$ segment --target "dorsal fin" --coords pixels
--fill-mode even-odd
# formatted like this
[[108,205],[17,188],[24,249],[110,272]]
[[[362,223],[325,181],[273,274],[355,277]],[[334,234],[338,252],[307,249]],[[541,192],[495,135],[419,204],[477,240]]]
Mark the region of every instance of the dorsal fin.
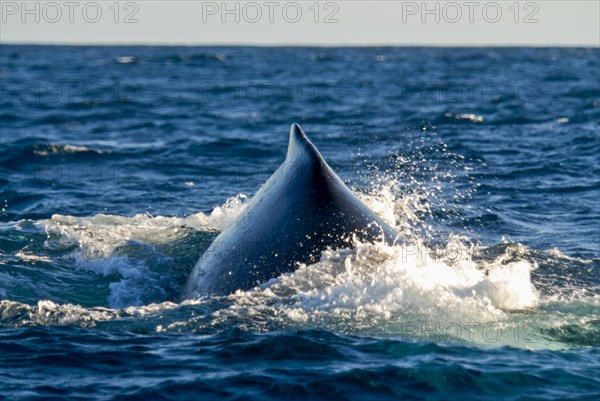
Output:
[[313,160],[320,163],[326,163],[317,149],[308,138],[301,128],[297,123],[292,123],[290,130],[290,136],[286,160],[287,162],[298,161],[302,159],[309,160]]
[[[302,129],[297,123],[292,123],[290,130],[290,136],[287,155],[284,165],[289,172],[290,167],[299,168],[304,170],[311,169],[318,176],[323,178],[331,188],[335,188],[340,191],[347,191],[347,196],[355,197],[324,159],[314,144],[309,139]],[[315,181],[315,175],[311,178]]]
[[298,125],[292,123],[286,160],[258,191],[233,223],[217,237],[196,264],[185,286],[184,298],[210,294],[226,295],[238,289],[246,290],[297,268],[298,262],[308,264],[317,262],[323,250],[329,247],[333,249],[348,248],[351,238],[356,238],[360,241],[379,242],[382,237],[389,245],[395,242],[398,234],[365,205],[336,175]]

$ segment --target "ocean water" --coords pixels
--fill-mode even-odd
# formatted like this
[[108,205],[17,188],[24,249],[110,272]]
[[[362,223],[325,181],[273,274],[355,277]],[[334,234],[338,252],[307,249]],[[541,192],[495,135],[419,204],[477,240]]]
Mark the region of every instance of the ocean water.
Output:
[[[105,400],[113,399],[210,400],[584,399],[600,397],[600,50],[568,48],[362,48],[70,47],[0,46],[0,399]],[[350,249],[326,249],[319,261],[245,292],[181,301],[180,292],[189,272],[217,234],[233,222],[250,198],[284,159],[290,123],[298,121],[335,171],[374,210],[411,240],[409,246],[357,243]]]

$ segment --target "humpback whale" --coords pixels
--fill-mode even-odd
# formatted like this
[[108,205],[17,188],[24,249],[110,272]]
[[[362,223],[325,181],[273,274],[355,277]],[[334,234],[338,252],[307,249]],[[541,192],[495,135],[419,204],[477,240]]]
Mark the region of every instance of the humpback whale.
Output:
[[334,249],[352,246],[353,236],[363,242],[384,241],[390,245],[397,240],[398,234],[362,202],[342,181],[329,166],[298,124],[292,124],[286,159],[254,196],[237,218],[227,229],[221,232],[198,261],[184,286],[183,300],[206,295],[227,295],[238,290],[247,290],[278,276],[295,270],[300,263],[312,264],[318,261],[322,251],[329,247]]

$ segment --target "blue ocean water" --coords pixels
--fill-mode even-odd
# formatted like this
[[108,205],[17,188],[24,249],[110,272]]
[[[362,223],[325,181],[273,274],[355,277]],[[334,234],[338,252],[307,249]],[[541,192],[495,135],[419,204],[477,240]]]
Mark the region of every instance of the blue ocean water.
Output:
[[[600,392],[600,49],[571,48],[389,48],[81,47],[0,46],[0,394],[7,399],[107,400],[112,399],[207,400],[334,399],[598,399]],[[284,159],[290,123],[298,121],[332,167],[368,205],[413,241],[410,248],[357,243],[353,249],[325,250],[320,261],[246,292],[181,302],[179,294],[189,272],[216,235],[233,221],[252,195]]]

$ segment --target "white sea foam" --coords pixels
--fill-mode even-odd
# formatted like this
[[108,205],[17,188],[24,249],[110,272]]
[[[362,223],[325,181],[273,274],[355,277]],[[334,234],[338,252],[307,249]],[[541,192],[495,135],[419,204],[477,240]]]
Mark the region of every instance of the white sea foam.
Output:
[[[114,277],[116,281],[109,283],[108,305],[113,308],[123,308],[129,306],[141,306],[147,299],[161,299],[161,290],[160,281],[164,278],[148,267],[145,261],[124,254],[124,248],[133,246],[146,247],[168,244],[182,237],[188,230],[209,231],[222,231],[231,224],[246,205],[248,198],[244,195],[239,195],[230,199],[222,205],[215,207],[211,213],[207,214],[200,212],[187,217],[169,217],[140,214],[130,217],[100,214],[92,217],[81,217],[58,215],[53,215],[50,219],[38,221],[34,224],[48,235],[44,247],[49,250],[66,250],[76,246],[76,252],[68,254],[74,258],[76,268],[91,271],[105,277]],[[21,253],[17,254],[23,260],[52,261],[47,257]]]
[[[169,241],[177,230],[186,227],[201,231],[213,230],[222,231],[230,225],[245,207],[247,203],[247,195],[241,194],[227,200],[223,205],[217,206],[208,214],[201,212],[185,217],[176,217],[154,216],[147,214],[137,214],[132,217],[100,214],[90,217],[80,217],[55,214],[49,219],[36,221],[36,225],[43,230],[50,236],[58,236],[58,241],[68,244],[76,243],[80,244],[100,242],[106,244],[114,244],[120,241],[134,238],[140,240],[148,240],[153,243]],[[100,246],[98,251],[111,253],[111,247],[105,248]]]
[[[250,291],[239,291],[229,297],[234,304],[220,316],[224,318],[251,316],[270,316],[285,326],[300,327],[323,327],[351,333],[360,332],[375,335],[390,334],[409,323],[419,325],[423,329],[440,330],[457,325],[481,325],[502,322],[510,318],[511,312],[529,310],[537,306],[539,297],[530,280],[530,271],[536,267],[524,261],[502,264],[502,256],[482,266],[467,258],[448,257],[438,250],[416,251],[414,247],[358,243],[354,249],[328,250],[323,253],[320,262],[307,266],[302,266],[295,272],[281,277]],[[469,249],[463,248],[464,256],[468,255]]]
[[48,156],[54,154],[82,153],[83,152],[92,152],[100,154],[106,153],[110,153],[110,151],[90,149],[90,148],[83,146],[55,144],[50,144],[46,145],[37,145],[33,152],[35,154],[41,156]]
[[[295,272],[283,275],[249,291],[238,291],[222,300],[224,306],[207,316],[178,317],[155,326],[158,331],[192,329],[199,324],[197,319],[208,319],[211,326],[232,321],[236,324],[253,330],[323,328],[340,332],[398,336],[408,334],[409,338],[423,338],[435,341],[467,341],[485,344],[542,347],[557,346],[536,334],[536,342],[527,342],[532,326],[555,327],[569,323],[572,319],[545,319],[537,311],[555,311],[557,302],[564,307],[565,303],[542,296],[532,283],[531,272],[538,266],[524,255],[528,252],[522,245],[509,243],[493,256],[479,257],[487,248],[461,236],[451,235],[438,248],[432,248],[412,230],[413,223],[418,222],[417,214],[430,206],[420,198],[430,196],[424,191],[398,197],[393,182],[367,194],[357,194],[381,217],[411,238],[411,242],[390,246],[383,243],[369,244],[356,241],[353,249],[327,249],[318,263],[300,266]],[[45,246],[55,250],[75,245],[79,251],[75,264],[77,268],[109,278],[108,308],[84,308],[80,306],[41,301],[35,307],[6,301],[1,307],[3,316],[27,316],[26,320],[40,324],[69,324],[92,325],[96,322],[139,316],[158,315],[171,310],[211,302],[207,298],[176,304],[170,302],[148,303],[152,291],[160,291],[161,275],[149,267],[146,259],[120,255],[117,247],[124,242],[140,247],[169,244],[191,230],[220,231],[229,226],[247,205],[247,197],[239,195],[218,206],[210,214],[199,213],[186,217],[167,217],[142,214],[131,217],[99,215],[88,218],[58,215],[35,223],[48,236]],[[558,258],[564,256],[554,249],[548,252]],[[583,294],[583,301],[567,300],[587,304]]]
[[136,57],[132,56],[121,56],[123,57],[118,57],[116,58],[116,62],[120,64],[127,64],[136,62]]
[[[382,317],[402,312],[406,305],[437,311],[438,316],[459,317],[467,308],[479,314],[482,309],[493,314],[500,310],[516,310],[534,307],[538,300],[528,275],[535,266],[522,260],[505,264],[494,262],[482,267],[470,259],[474,250],[456,237],[450,239],[443,249],[431,249],[422,243],[397,245],[392,247],[382,244],[357,244],[353,250],[326,250],[318,264],[303,267],[296,273],[277,279],[270,291],[285,287],[298,289],[294,296],[310,311],[310,305],[319,305],[319,310],[335,309],[337,313],[355,313],[364,309],[380,313]],[[151,279],[151,273],[141,261],[114,254],[123,241],[137,241],[154,244],[167,243],[177,237],[179,231],[185,229],[222,231],[231,224],[247,204],[247,196],[239,195],[218,206],[210,214],[198,213],[184,218],[156,216],[141,214],[129,217],[99,214],[90,218],[56,215],[36,223],[49,235],[45,246],[55,248],[77,244],[82,252],[76,264],[104,276],[118,275],[120,280],[110,284],[109,304],[116,308],[141,304],[142,294],[136,293],[140,282]],[[424,204],[407,198],[397,203],[391,186],[385,186],[375,194],[358,194],[374,211],[392,225],[399,226],[406,223],[399,215],[409,220],[416,219],[415,208]],[[312,280],[306,281],[307,273]]]

